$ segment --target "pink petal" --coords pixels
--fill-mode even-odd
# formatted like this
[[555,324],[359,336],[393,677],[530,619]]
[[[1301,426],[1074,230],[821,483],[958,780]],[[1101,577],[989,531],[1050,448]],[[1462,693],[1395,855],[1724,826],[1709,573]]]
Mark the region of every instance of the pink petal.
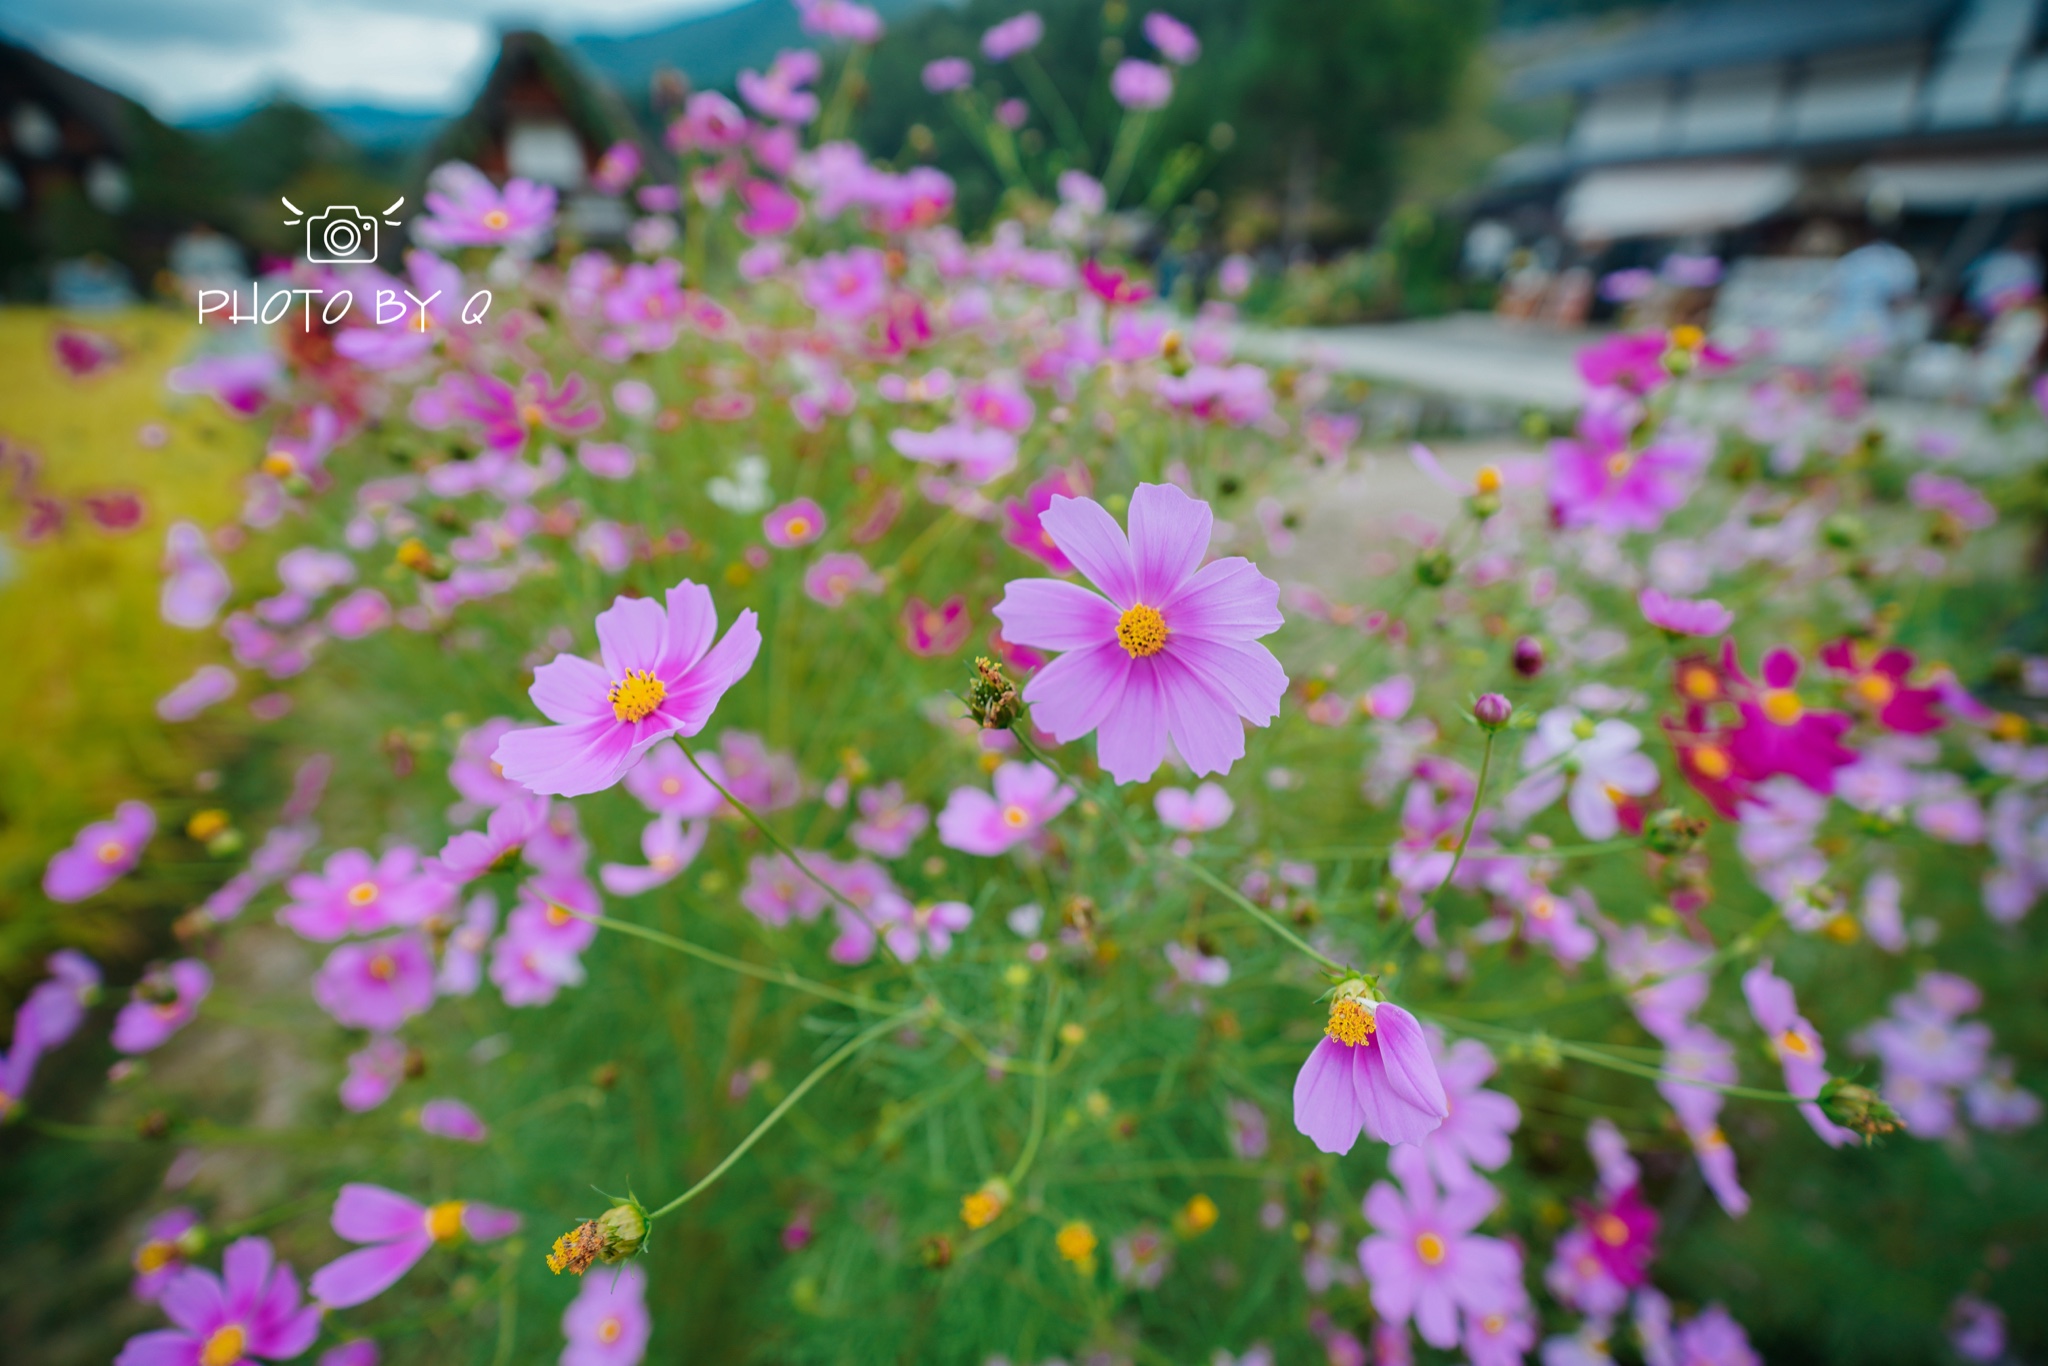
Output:
[[543,715],[558,723],[570,724],[597,719],[614,719],[607,693],[617,675],[607,675],[600,666],[578,656],[563,654],[537,670],[528,695]]
[[1285,624],[1278,607],[1279,586],[1243,557],[1231,557],[1206,565],[1185,582],[1168,601],[1159,605],[1173,633],[1220,641],[1248,641],[1268,634]]
[[993,614],[1003,623],[1003,638],[1013,644],[1059,651],[1080,649],[1115,641],[1120,612],[1107,599],[1076,584],[1050,579],[1025,579],[1008,582],[1003,600],[994,607]]
[[1359,1262],[1369,1281],[1372,1303],[1384,1320],[1396,1323],[1405,1321],[1412,1313],[1419,1285],[1419,1269],[1405,1233],[1399,1237],[1379,1237],[1365,1240],[1358,1249]]
[[494,1241],[508,1236],[517,1231],[523,1222],[522,1216],[516,1212],[477,1202],[470,1202],[464,1206],[462,1220],[464,1229],[470,1238],[480,1242]]
[[1171,636],[1164,654],[1190,667],[1219,692],[1228,697],[1239,715],[1258,726],[1268,725],[1278,714],[1288,683],[1283,667],[1265,646],[1249,642],[1237,643]]
[[1157,607],[1175,595],[1198,567],[1209,545],[1213,516],[1209,506],[1170,484],[1140,484],[1132,496],[1128,518],[1130,556],[1139,600]]
[[[560,725],[513,731],[502,737],[491,758],[509,779],[540,795],[571,797],[603,790],[615,784],[638,757],[633,737],[634,730],[609,716],[575,725]],[[660,731],[646,738],[646,746],[655,743],[666,734]]]
[[650,599],[621,597],[608,609],[598,615],[595,622],[602,664],[613,681],[635,670],[653,671],[662,663],[666,642],[667,615],[661,606]]
[[426,1254],[433,1242],[422,1229],[418,1237],[363,1248],[345,1255],[315,1271],[309,1281],[309,1290],[319,1303],[330,1308],[345,1308],[365,1303],[390,1287]]
[[222,1273],[225,1283],[226,1316],[237,1321],[247,1321],[255,1315],[272,1269],[274,1259],[270,1243],[261,1238],[245,1237],[229,1245],[223,1253]]
[[1031,706],[1033,722],[1063,744],[1081,738],[1100,726],[1123,697],[1133,665],[1131,657],[1113,639],[1105,644],[1069,652],[1055,659],[1031,679],[1022,695]]
[[1414,1321],[1420,1336],[1432,1346],[1448,1349],[1456,1346],[1458,1339],[1456,1306],[1447,1287],[1440,1278],[1423,1278],[1417,1287],[1414,1309]]
[[667,591],[667,655],[663,662],[665,670],[680,674],[694,666],[711,646],[717,631],[717,611],[708,588],[686,579]]
[[1294,1118],[1297,1129],[1310,1138],[1324,1153],[1347,1154],[1358,1139],[1363,1119],[1355,1092],[1350,1055],[1355,1050],[1327,1036],[1318,1043],[1303,1064],[1294,1086]]
[[1168,732],[1165,703],[1156,667],[1134,660],[1121,696],[1097,729],[1098,760],[1119,784],[1149,779],[1164,761]]
[[723,694],[748,672],[758,655],[761,640],[756,613],[750,609],[740,612],[722,640],[699,659],[695,666],[674,686],[659,713],[674,722],[681,736],[696,736],[708,722]]
[[1373,1227],[1395,1239],[1406,1238],[1410,1221],[1408,1209],[1399,1191],[1389,1183],[1382,1181],[1374,1184],[1369,1190],[1362,1206],[1364,1214]]
[[1165,706],[1169,731],[1175,747],[1197,777],[1226,772],[1245,754],[1244,728],[1230,700],[1171,654],[1162,654],[1152,661]]
[[419,1203],[385,1188],[364,1183],[348,1183],[341,1189],[332,1213],[331,1224],[336,1234],[348,1241],[362,1243],[379,1243],[408,1238],[423,1231],[426,1209]]
[[1093,500],[1054,495],[1047,510],[1040,515],[1040,525],[1061,552],[1098,588],[1121,608],[1138,601],[1129,548],[1123,532],[1109,513]]
[[174,1325],[203,1337],[218,1328],[226,1318],[226,1300],[222,1284],[212,1273],[196,1268],[188,1268],[171,1279],[159,1300],[159,1306]]
[[159,1330],[138,1335],[129,1339],[115,1359],[114,1366],[198,1366],[204,1345],[201,1339],[174,1330]]
[[1448,1102],[1423,1030],[1412,1014],[1397,1006],[1382,1003],[1375,1012],[1376,1050],[1381,1054],[1387,1077],[1396,1096],[1410,1106],[1432,1117],[1429,1128],[1434,1129],[1449,1112]]

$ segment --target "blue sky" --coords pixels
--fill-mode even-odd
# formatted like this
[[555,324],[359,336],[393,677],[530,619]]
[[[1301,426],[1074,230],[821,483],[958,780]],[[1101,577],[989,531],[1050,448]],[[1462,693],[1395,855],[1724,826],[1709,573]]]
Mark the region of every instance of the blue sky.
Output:
[[463,105],[488,67],[498,29],[519,24],[558,34],[643,32],[684,15],[724,7],[734,0],[60,0],[0,0],[0,32],[151,107],[170,121],[247,105],[278,89],[316,106],[360,103],[409,110],[450,110]]

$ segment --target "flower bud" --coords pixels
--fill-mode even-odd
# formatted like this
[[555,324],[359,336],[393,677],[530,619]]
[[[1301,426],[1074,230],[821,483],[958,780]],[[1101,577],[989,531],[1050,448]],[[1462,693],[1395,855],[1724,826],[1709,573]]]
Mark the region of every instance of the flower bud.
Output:
[[1020,716],[1021,702],[1015,685],[1007,678],[1001,666],[984,657],[977,657],[974,665],[975,677],[971,683],[966,701],[970,714],[983,730],[1008,730]]
[[614,1264],[623,1261],[639,1252],[644,1244],[648,1227],[647,1212],[636,1199],[629,1198],[614,1205],[598,1218],[586,1221],[560,1236],[545,1259],[551,1271],[558,1275],[565,1270],[579,1277],[596,1263]]
[[1513,714],[1512,702],[1496,692],[1479,695],[1473,704],[1473,716],[1485,730],[1497,731],[1507,725]]
[[1678,855],[1694,852],[1703,841],[1708,829],[1708,822],[1701,818],[1690,816],[1678,808],[1669,806],[1651,815],[1644,824],[1644,838],[1649,847],[1660,854]]
[[1874,1090],[1841,1078],[1832,1078],[1821,1088],[1817,1098],[1822,1112],[1829,1120],[1860,1135],[1868,1142],[1881,1135],[1893,1132],[1901,1127],[1899,1116]]
[[1512,667],[1519,676],[1526,678],[1534,678],[1542,672],[1545,664],[1545,654],[1541,643],[1535,637],[1526,635],[1518,638],[1513,647]]
[[953,1246],[950,1238],[944,1234],[933,1234],[924,1239],[920,1246],[920,1258],[924,1266],[933,1270],[942,1270],[949,1266],[953,1258]]
[[970,1229],[979,1230],[996,1221],[1009,1205],[1013,1197],[1010,1187],[1002,1178],[992,1178],[978,1189],[963,1198],[961,1208],[961,1220]]
[[1455,570],[1454,562],[1449,554],[1441,550],[1434,550],[1425,553],[1416,560],[1414,572],[1419,583],[1428,587],[1440,587],[1449,582]]

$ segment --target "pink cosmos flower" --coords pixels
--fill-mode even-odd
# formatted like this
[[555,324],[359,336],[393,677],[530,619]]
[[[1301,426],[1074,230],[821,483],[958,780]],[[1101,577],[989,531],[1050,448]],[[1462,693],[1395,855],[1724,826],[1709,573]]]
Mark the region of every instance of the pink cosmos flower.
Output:
[[1990,502],[1968,484],[1948,476],[1923,472],[1912,475],[1907,484],[1908,497],[1915,506],[1950,516],[1966,530],[1982,530],[1995,524],[1998,515]]
[[171,1282],[186,1268],[189,1258],[205,1246],[205,1235],[199,1215],[192,1208],[180,1206],[160,1213],[150,1221],[131,1259],[136,1275],[131,1287],[136,1298],[151,1303],[158,1302]]
[[346,640],[360,639],[388,626],[395,616],[389,598],[376,588],[362,587],[343,597],[330,608],[324,623],[328,632],[337,639]]
[[567,1342],[559,1366],[636,1366],[644,1357],[651,1332],[651,1319],[644,1304],[645,1270],[637,1263],[627,1263],[600,1275],[586,1276],[577,1297],[563,1313],[562,1330]]
[[[738,896],[742,906],[764,923],[775,928],[784,928],[793,920],[811,922],[821,914],[828,900],[824,891],[808,878],[787,855],[778,854],[771,856],[757,855],[749,860],[747,880]],[[819,854],[804,854],[804,865],[816,872],[830,861]]]
[[611,195],[623,194],[639,175],[642,168],[642,155],[639,147],[631,141],[618,141],[609,146],[601,156],[591,176],[592,186],[601,193]]
[[61,903],[76,903],[99,893],[135,867],[154,832],[156,820],[152,809],[142,801],[121,802],[111,820],[91,823],[80,830],[70,846],[52,857],[46,867],[41,887],[48,898]]
[[184,1269],[163,1290],[159,1303],[176,1328],[143,1333],[129,1339],[116,1359],[116,1366],[235,1366],[251,1359],[281,1361],[297,1357],[310,1347],[320,1331],[320,1307],[302,1304],[297,1278],[288,1264],[277,1262],[268,1240],[244,1237],[224,1249],[222,1277],[197,1267]]
[[1361,984],[1351,983],[1333,999],[1325,1033],[1303,1064],[1294,1087],[1295,1127],[1326,1153],[1348,1153],[1362,1131],[1375,1141],[1396,1144],[1417,1144],[1441,1125],[1450,1105],[1422,1028],[1407,1010],[1366,997]]
[[363,850],[343,849],[330,856],[321,872],[296,874],[285,885],[290,902],[278,911],[277,920],[306,939],[330,943],[351,934],[372,933],[389,927],[417,925],[446,907],[453,898],[456,885],[436,871],[423,868],[416,850],[401,844],[375,860]]
[[[1125,272],[1111,271],[1090,257],[1081,267],[1082,280],[1091,293],[1112,307],[1139,303],[1152,296],[1150,286],[1129,276]],[[1157,344],[1146,348],[1149,355],[1157,355]]]
[[1670,382],[1671,375],[1662,362],[1669,342],[1660,332],[1616,336],[1582,349],[1575,360],[1585,384],[1594,389],[1617,388],[1633,395],[1645,394]]
[[716,646],[717,613],[708,590],[686,578],[667,592],[667,612],[648,599],[619,598],[595,620],[602,664],[564,653],[537,670],[529,696],[554,725],[507,733],[492,756],[507,777],[542,795],[578,796],[612,787],[655,744],[671,735],[694,736],[704,728],[721,696],[750,669],[761,643],[754,611],[744,610]]
[[905,963],[916,960],[922,951],[928,951],[931,957],[941,957],[949,952],[954,934],[967,928],[973,917],[972,908],[957,900],[918,905],[904,918],[890,925],[883,935],[892,953]]
[[822,536],[827,526],[826,514],[814,500],[803,498],[783,505],[770,512],[763,520],[763,534],[770,544],[780,549],[789,549],[812,543]]
[[997,380],[985,380],[964,384],[960,391],[958,406],[960,414],[978,426],[992,428],[1020,435],[1031,426],[1036,414],[1035,404],[1026,392],[1013,384]]
[[437,1244],[448,1245],[466,1235],[480,1242],[501,1239],[516,1231],[522,1222],[518,1214],[477,1202],[450,1200],[427,1206],[374,1184],[352,1183],[342,1186],[330,1219],[334,1232],[348,1242],[366,1245],[316,1270],[309,1281],[309,1290],[320,1305],[331,1310],[363,1304],[387,1290]]
[[1671,597],[1654,588],[1646,588],[1638,595],[1638,606],[1649,623],[1672,635],[1713,637],[1725,634],[1733,624],[1734,614],[1714,599],[1691,600]]
[[633,475],[639,464],[639,457],[633,448],[622,443],[585,441],[578,445],[577,462],[582,468],[596,477],[612,480],[625,480]]
[[892,782],[862,790],[856,800],[862,816],[849,829],[849,839],[863,851],[882,858],[901,858],[930,822],[930,812],[923,804],[905,801],[902,783]]
[[[626,776],[623,786],[653,814],[691,820],[716,815],[725,808],[725,801],[711,781],[698,771],[677,744],[656,744]],[[717,754],[706,754],[699,759],[707,773],[723,782],[723,769]]]
[[765,76],[750,69],[742,70],[736,78],[736,86],[743,100],[763,117],[791,124],[805,124],[817,117],[820,107],[818,96],[803,87],[817,76],[819,68],[817,54],[806,49],[780,52]]
[[[1511,792],[1506,805],[1514,819],[1525,820],[1563,795],[1578,830],[1589,840],[1611,840],[1620,828],[1622,808],[1634,798],[1645,797],[1656,789],[1661,778],[1654,761],[1640,751],[1641,735],[1635,727],[1614,717],[1601,720],[1583,738],[1579,732],[1585,718],[1573,707],[1548,710],[1539,720],[1536,732],[1524,746],[1522,764],[1532,775]],[[1565,764],[1558,762],[1568,757],[1572,772],[1568,777]]]
[[481,171],[465,163],[444,163],[431,174],[425,202],[431,214],[416,225],[420,240],[431,246],[537,245],[553,222],[557,199],[556,189],[522,179],[512,178],[500,192]]
[[748,121],[742,111],[725,96],[715,91],[702,91],[691,95],[686,102],[682,116],[669,126],[665,137],[671,148],[679,152],[693,150],[716,152],[738,148],[745,143],[749,130]]
[[993,26],[984,33],[981,42],[981,50],[988,60],[998,62],[1008,61],[1035,48],[1043,39],[1044,25],[1041,17],[1034,11],[1024,11]]
[[1447,1100],[1445,1120],[1421,1142],[1437,1176],[1446,1189],[1461,1188],[1479,1180],[1475,1170],[1498,1170],[1512,1154],[1510,1135],[1519,1127],[1520,1109],[1512,1098],[1482,1086],[1496,1072],[1495,1058],[1482,1042],[1465,1038],[1446,1048],[1436,1030],[1427,1031]]
[[1754,1020],[1767,1037],[1771,1053],[1780,1061],[1787,1092],[1809,1099],[1797,1108],[1815,1131],[1828,1145],[1838,1147],[1855,1143],[1857,1135],[1830,1122],[1813,1101],[1828,1079],[1825,1048],[1815,1028],[1799,1014],[1791,986],[1772,972],[1772,960],[1766,957],[1742,975],[1742,988]]
[[437,1098],[427,1102],[421,1107],[418,1123],[423,1131],[433,1136],[480,1145],[488,1139],[488,1128],[469,1106],[458,1100],[447,1098]]
[[347,1072],[338,1089],[339,1098],[344,1108],[357,1114],[372,1110],[384,1103],[404,1078],[407,1050],[404,1044],[389,1035],[377,1035],[363,1048],[349,1055],[346,1061]]
[[1061,469],[1033,483],[1026,491],[1024,498],[1007,500],[1004,505],[1004,540],[1010,545],[1044,564],[1056,574],[1073,574],[1076,567],[1056,545],[1050,532],[1044,528],[1041,519],[1056,497],[1081,497],[1089,492],[1091,483],[1084,467],[1076,467],[1072,470]]
[[1590,527],[1617,536],[1631,531],[1654,532],[1686,500],[1712,454],[1707,441],[1692,434],[1665,430],[1652,443],[1639,451],[1628,448],[1626,428],[1617,422],[1612,433],[1592,429],[1582,420],[1579,437],[1554,440],[1550,446],[1549,494],[1556,517],[1565,527]]
[[498,911],[496,898],[488,891],[477,894],[466,904],[461,922],[451,931],[443,949],[442,962],[436,978],[436,989],[441,995],[466,996],[474,994],[483,979],[482,957],[496,928]]
[[995,611],[1007,640],[1026,647],[1066,651],[1031,679],[1024,693],[1037,725],[1065,744],[1097,731],[1099,761],[1119,783],[1146,780],[1162,764],[1169,735],[1197,777],[1226,771],[1245,753],[1242,719],[1263,727],[1276,716],[1288,681],[1276,658],[1255,640],[1281,627],[1277,585],[1242,557],[1227,558],[1202,567],[1213,520],[1210,507],[1170,485],[1145,484],[1131,498],[1129,540],[1106,511],[1092,500],[1055,497],[1041,521],[1059,548],[1104,596],[1060,580],[1013,580]]
[[942,94],[966,88],[973,81],[973,66],[966,58],[946,57],[929,62],[923,69],[921,79],[926,89],[932,94]]
[[232,670],[217,664],[206,664],[200,666],[192,675],[163,695],[156,703],[156,711],[160,719],[173,723],[191,720],[202,712],[233,695],[238,685],[237,677]]
[[448,768],[449,781],[470,809],[453,819],[464,820],[474,819],[476,808],[491,809],[510,801],[523,800],[530,795],[524,787],[506,778],[491,757],[504,734],[518,728],[518,722],[497,716],[465,732],[457,742],[455,757]]
[[1190,28],[1172,15],[1157,10],[1147,14],[1142,25],[1146,38],[1167,61],[1177,66],[1187,66],[1199,58],[1201,48],[1199,40]]
[[1944,697],[1940,687],[1910,685],[1908,681],[1917,661],[1911,652],[1895,646],[1873,651],[1846,637],[1824,646],[1819,657],[1824,668],[1844,679],[1849,700],[1865,709],[1885,729],[1905,734],[1921,734],[1941,728],[1946,722],[1936,709]]
[[162,588],[160,609],[165,622],[193,631],[211,625],[232,593],[232,586],[224,569],[211,553],[204,532],[190,521],[179,521],[168,528],[164,561],[165,580]]
[[927,432],[906,428],[893,429],[889,436],[890,445],[905,458],[923,463],[954,466],[962,479],[975,485],[986,484],[1009,473],[1017,463],[1018,442],[1014,435],[998,428],[986,428],[963,422],[952,422]]
[[1730,641],[1723,666],[1738,686],[1737,707],[1743,722],[1730,738],[1730,753],[1737,767],[1755,781],[1777,774],[1787,774],[1818,794],[1832,792],[1836,770],[1856,759],[1856,754],[1839,743],[1854,721],[1845,713],[1809,710],[1795,689],[1802,668],[1798,657],[1786,648],[1773,649],[1763,660],[1761,689],[1739,672]]
[[883,22],[876,10],[849,0],[795,0],[803,30],[821,36],[842,39],[859,45],[877,42],[884,32]]
[[1234,804],[1222,785],[1205,781],[1192,792],[1178,788],[1163,788],[1155,794],[1154,805],[1162,826],[1183,834],[1202,833],[1218,829],[1229,821],[1234,812]]
[[793,194],[778,184],[767,180],[751,179],[740,185],[739,196],[745,208],[733,221],[740,231],[752,237],[772,237],[785,235],[799,226],[803,218],[802,202]]
[[936,606],[912,595],[901,614],[907,645],[913,653],[922,657],[945,657],[959,650],[973,627],[964,596],[955,594]]
[[[530,371],[516,387],[492,375],[456,372],[444,377],[442,385],[450,388],[453,418],[466,421],[478,429],[486,446],[494,452],[516,453],[523,449],[530,432],[544,429],[564,435],[576,435],[599,426],[603,420],[603,410],[594,402],[584,407],[585,385],[579,374],[565,376],[558,388],[544,371]],[[418,400],[413,405],[414,418],[420,417]]]
[[1220,987],[1227,984],[1231,975],[1231,965],[1228,959],[1218,955],[1206,954],[1198,947],[1176,941],[1167,942],[1163,952],[1177,980],[1191,986]]
[[1004,127],[1014,130],[1023,128],[1029,119],[1029,105],[1021,99],[1012,98],[998,102],[993,111],[994,119]]
[[642,830],[642,851],[647,861],[644,867],[605,862],[599,869],[599,877],[606,890],[616,895],[635,896],[667,883],[687,869],[701,850],[708,836],[709,825],[700,819],[686,827],[673,816],[659,816]]
[[844,606],[855,592],[871,594],[881,592],[882,582],[859,554],[850,552],[834,552],[822,556],[805,573],[804,590],[811,599],[831,609]]
[[1400,1182],[1400,1189],[1384,1181],[1374,1183],[1363,1202],[1364,1214],[1377,1232],[1359,1244],[1359,1262],[1369,1281],[1374,1308],[1389,1322],[1412,1321],[1425,1342],[1445,1350],[1458,1345],[1460,1311],[1477,1316],[1510,1306],[1520,1299],[1520,1258],[1510,1243],[1471,1233],[1498,1203],[1498,1193],[1483,1181],[1439,1195],[1422,1153],[1398,1147],[1389,1159],[1389,1168]]
[[512,926],[493,943],[488,975],[508,1007],[542,1006],[552,1001],[562,988],[581,985],[586,975],[577,952],[563,948],[555,938],[534,932],[535,921],[530,919]]
[[801,286],[805,300],[823,317],[858,322],[880,311],[887,302],[888,282],[886,260],[882,252],[872,247],[854,247],[842,252],[826,253],[803,266]]
[[1010,762],[999,766],[993,777],[994,796],[976,787],[956,787],[936,822],[941,844],[972,854],[994,857],[1030,839],[1077,798],[1076,789],[1061,783],[1057,773],[1045,764]]
[[175,394],[208,394],[230,411],[241,417],[253,415],[267,402],[283,380],[283,366],[276,355],[267,350],[245,354],[205,356],[169,371],[166,379],[167,385]]
[[912,920],[915,910],[883,866],[864,859],[841,864],[827,859],[806,859],[806,863],[837,891],[846,904],[834,903],[833,909],[840,933],[827,951],[834,961],[849,966],[867,961],[872,956],[881,934],[888,928]]
[[758,812],[778,810],[794,804],[802,794],[802,781],[793,756],[784,751],[771,751],[759,737],[750,733],[734,730],[721,735],[718,745],[723,784],[735,799]]
[[1128,110],[1151,111],[1164,107],[1173,97],[1173,74],[1165,67],[1138,59],[1125,59],[1113,70],[1110,80],[1111,94],[1118,103]]
[[195,1018],[198,1007],[210,991],[214,976],[204,964],[191,958],[149,968],[134,988],[132,998],[117,1014],[110,1037],[113,1045],[120,1053],[139,1054],[156,1049]]
[[435,976],[432,954],[421,935],[406,932],[379,939],[346,943],[335,949],[312,979],[314,1000],[342,1026],[388,1032],[429,1007],[434,999]]

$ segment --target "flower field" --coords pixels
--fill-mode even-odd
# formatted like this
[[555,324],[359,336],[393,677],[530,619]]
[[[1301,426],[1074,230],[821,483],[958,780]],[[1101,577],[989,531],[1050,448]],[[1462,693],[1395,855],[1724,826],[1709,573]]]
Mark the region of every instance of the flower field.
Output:
[[[741,82],[750,109],[699,92],[668,131],[682,172],[657,182],[625,144],[600,169],[638,208],[629,251],[584,244],[550,188],[440,167],[402,272],[299,266],[278,287],[424,297],[399,320],[285,321],[259,350],[192,349],[168,375],[169,449],[211,451],[130,541],[25,540],[3,610],[40,684],[14,703],[38,720],[7,781],[64,814],[0,831],[36,845],[6,930],[55,953],[26,989],[0,1072],[14,1321],[61,1359],[137,1366],[668,1361],[1051,1363],[1992,1361],[2048,1348],[2041,897],[2048,888],[2048,638],[2038,579],[2048,427],[2027,392],[1940,441],[1881,423],[1854,364],[1794,371],[1684,328],[1591,347],[1576,419],[1471,476],[1423,449],[1368,452],[1352,387],[1310,366],[1266,368],[1233,355],[1229,302],[1175,315],[1103,235],[1154,110],[1200,45],[1170,19],[1107,82],[1129,123],[1103,173],[1038,166],[985,239],[950,228],[951,182],[830,138],[842,101],[805,53]],[[1457,510],[1447,523],[1389,511],[1335,544],[1295,530],[1367,457],[1413,463]],[[76,357],[59,405],[108,449],[143,422],[84,388],[155,374]],[[117,605],[91,634],[18,590],[102,574]],[[866,42],[860,6],[813,0],[816,29]],[[1038,41],[1014,20],[989,33],[992,62]],[[62,467],[59,427],[11,434]]]

